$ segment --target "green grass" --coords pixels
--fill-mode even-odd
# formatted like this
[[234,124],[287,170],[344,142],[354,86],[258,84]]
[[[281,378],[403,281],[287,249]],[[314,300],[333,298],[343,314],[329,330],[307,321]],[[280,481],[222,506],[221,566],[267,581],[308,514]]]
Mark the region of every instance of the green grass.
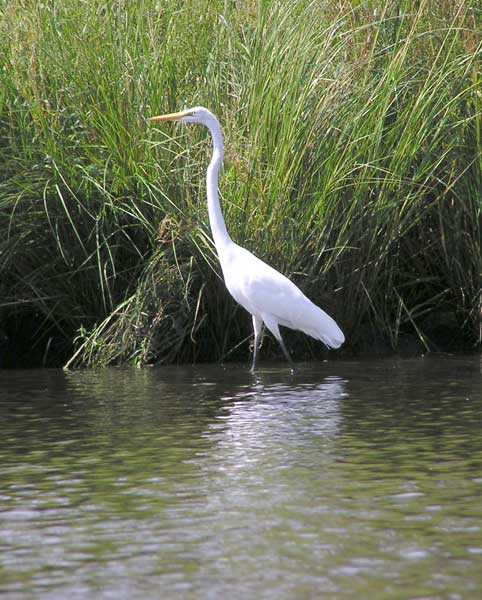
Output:
[[[482,122],[481,47],[482,12],[477,1],[374,2],[264,1],[253,2],[146,0],[139,2],[32,2],[4,0],[0,4],[0,327],[11,341],[4,363],[92,365],[213,360],[247,357],[250,319],[225,292],[209,231],[203,179],[211,147],[206,131],[200,127],[147,125],[144,117],[200,104],[216,112],[225,132],[226,156],[219,188],[231,236],[288,275],[312,298],[336,317],[347,335],[346,351],[359,351],[382,339],[385,348],[402,348],[408,337],[424,348],[473,348],[477,340],[481,295]],[[300,334],[287,337],[298,357],[322,354],[323,349]],[[278,352],[268,339],[262,353]]]

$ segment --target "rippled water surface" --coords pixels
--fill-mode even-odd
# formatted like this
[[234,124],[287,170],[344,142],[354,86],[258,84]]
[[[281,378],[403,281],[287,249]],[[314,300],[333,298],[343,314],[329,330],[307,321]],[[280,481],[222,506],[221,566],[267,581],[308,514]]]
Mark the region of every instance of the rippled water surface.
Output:
[[282,365],[266,365],[255,377],[241,365],[64,373],[60,371],[0,371],[0,596],[15,599],[170,599],[264,599],[345,598],[482,599],[482,382],[480,357],[431,357],[303,364],[294,376]]

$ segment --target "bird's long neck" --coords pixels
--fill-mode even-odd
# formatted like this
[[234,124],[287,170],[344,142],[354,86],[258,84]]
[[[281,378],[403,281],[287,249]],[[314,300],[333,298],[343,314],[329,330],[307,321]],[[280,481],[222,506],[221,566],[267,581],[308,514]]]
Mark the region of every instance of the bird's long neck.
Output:
[[214,119],[208,124],[208,128],[211,134],[213,145],[213,152],[211,160],[207,170],[206,179],[207,195],[208,213],[212,234],[216,248],[219,254],[220,249],[231,242],[222,213],[218,196],[218,173],[222,163],[223,157],[223,139],[221,129],[218,121]]

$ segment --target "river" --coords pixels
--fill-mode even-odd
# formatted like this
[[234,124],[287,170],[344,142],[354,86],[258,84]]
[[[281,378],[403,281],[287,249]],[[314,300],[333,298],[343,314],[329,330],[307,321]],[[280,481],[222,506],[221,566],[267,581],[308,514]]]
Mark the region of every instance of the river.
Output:
[[401,599],[482,599],[482,381],[480,356],[395,357],[300,364],[294,376],[283,364],[265,363],[255,376],[243,365],[150,368],[68,372],[58,370],[0,371],[0,596],[14,600],[155,599]]

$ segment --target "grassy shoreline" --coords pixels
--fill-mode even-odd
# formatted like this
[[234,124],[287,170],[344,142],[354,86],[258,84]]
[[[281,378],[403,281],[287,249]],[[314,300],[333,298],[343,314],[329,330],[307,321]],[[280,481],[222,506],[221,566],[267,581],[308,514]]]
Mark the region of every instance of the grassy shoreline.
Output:
[[[418,349],[473,349],[478,337],[482,267],[482,12],[477,2],[398,1],[340,3],[180,1],[30,3],[14,0],[1,3],[0,73],[0,330],[3,364],[90,366],[202,361],[247,358],[250,320],[225,292],[210,236],[205,204],[204,175],[210,150],[208,135],[201,128],[147,127],[143,117],[200,103],[217,113],[225,134],[226,156],[219,189],[231,236],[292,278],[312,299],[334,315],[348,336],[345,352],[361,350],[380,340],[384,348],[406,347],[409,339]],[[287,337],[297,357],[324,356],[323,347],[295,333]],[[266,339],[263,356],[278,350]]]

